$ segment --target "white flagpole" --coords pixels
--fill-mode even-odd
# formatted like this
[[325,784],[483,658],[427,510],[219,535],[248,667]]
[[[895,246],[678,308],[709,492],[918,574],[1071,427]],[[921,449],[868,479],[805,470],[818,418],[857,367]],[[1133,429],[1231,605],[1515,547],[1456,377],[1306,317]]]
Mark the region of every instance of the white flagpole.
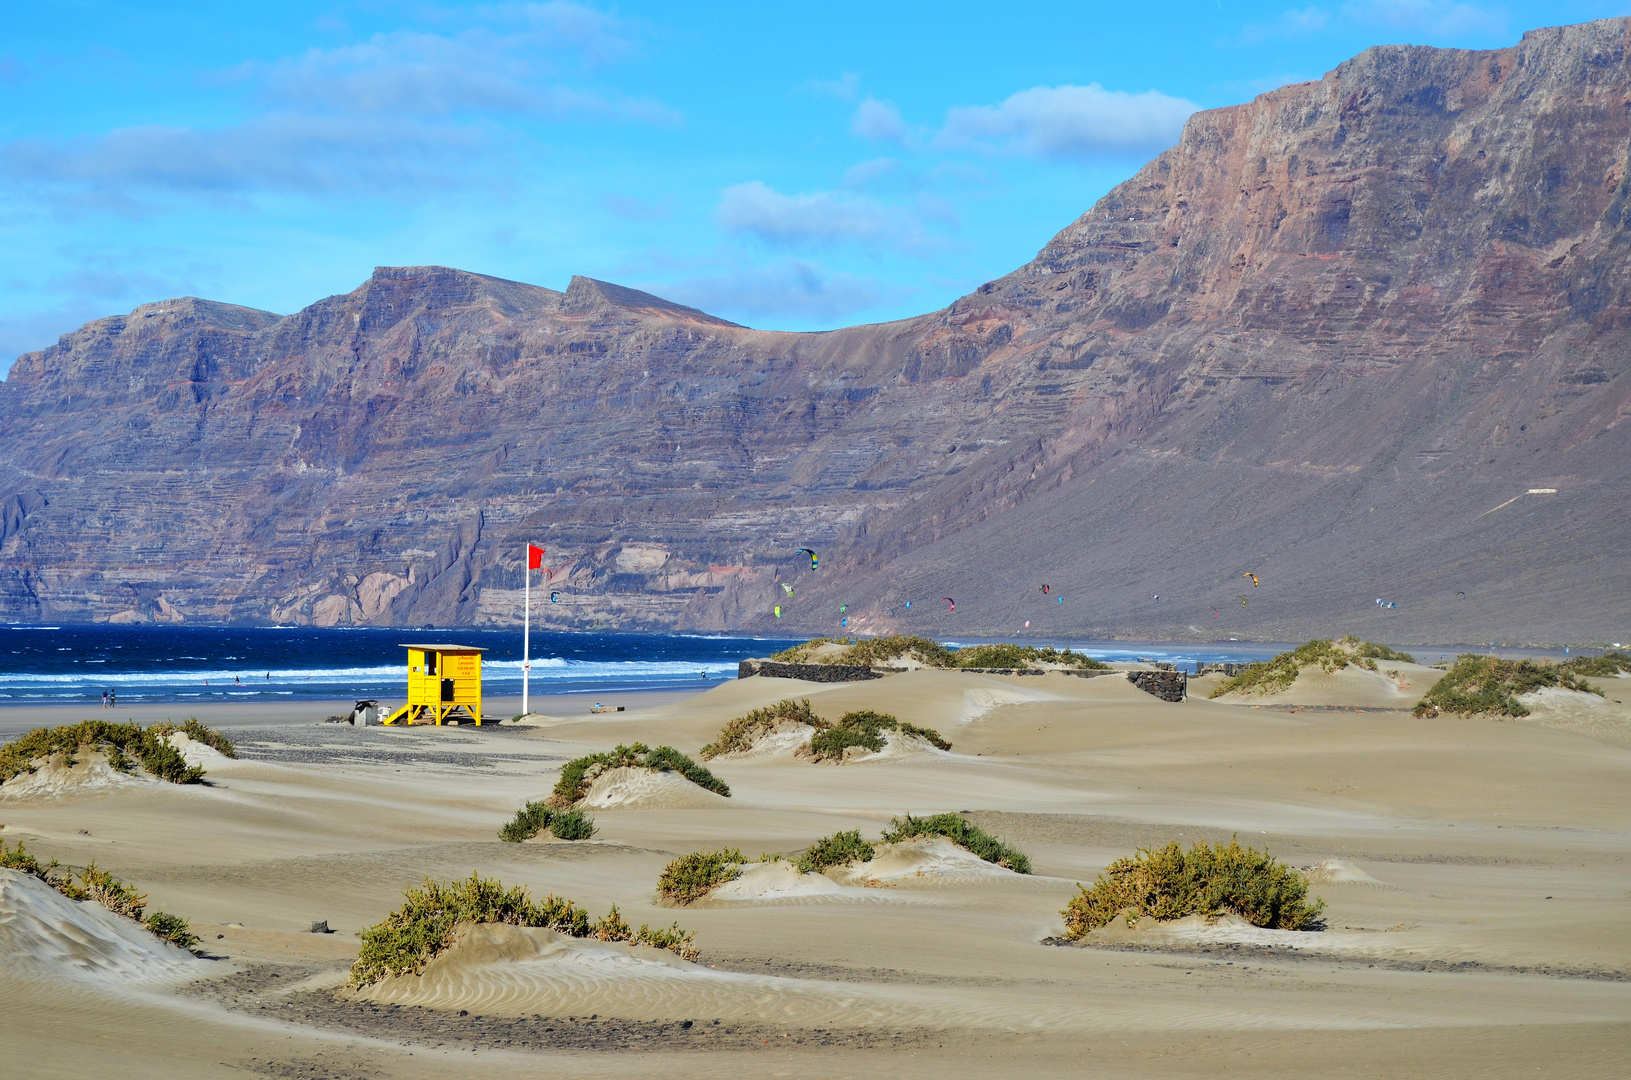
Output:
[[531,547],[530,542],[526,545],[524,565],[525,580],[524,593],[524,616],[523,673],[523,716],[529,712],[530,650],[530,577]]

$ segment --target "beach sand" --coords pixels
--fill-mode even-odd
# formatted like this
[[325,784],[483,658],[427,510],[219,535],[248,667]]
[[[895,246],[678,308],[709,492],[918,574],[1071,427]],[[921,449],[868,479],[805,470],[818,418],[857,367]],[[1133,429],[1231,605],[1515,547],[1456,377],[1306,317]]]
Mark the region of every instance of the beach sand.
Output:
[[[1306,680],[1285,695],[1222,701],[1160,702],[1122,677],[1008,677],[926,670],[837,686],[754,677],[693,694],[605,697],[629,711],[591,716],[584,696],[535,700],[533,725],[392,729],[323,725],[324,703],[199,712],[240,744],[240,760],[211,762],[208,787],[139,783],[0,789],[0,837],[77,866],[93,860],[148,893],[150,907],[189,915],[208,959],[191,962],[106,940],[15,887],[0,888],[0,1001],[9,1076],[65,1076],[93,1069],[133,1077],[674,1076],[1110,1076],[1621,1076],[1631,1043],[1631,815],[1630,680],[1602,680],[1604,699],[1539,701],[1527,721],[1412,717],[1408,710],[1432,679],[1412,667],[1395,680],[1352,671]],[[954,744],[823,766],[781,751],[708,762],[733,797],[617,781],[602,786],[593,840],[499,843],[495,832],[525,800],[546,796],[565,760],[622,743],[669,744],[693,755],[732,717],[787,696],[807,697],[822,716],[869,707],[936,730]],[[1227,841],[1232,835],[1312,871],[1314,893],[1328,902],[1326,931],[1293,935],[1223,920],[1103,927],[1081,947],[1043,944],[1063,929],[1058,910],[1112,859],[1173,839]],[[404,887],[475,872],[575,900],[597,916],[615,902],[629,922],[694,929],[703,961],[690,965],[665,952],[506,927],[471,927],[421,975],[338,992],[362,930],[398,905]],[[957,810],[1032,856],[1031,876],[972,865],[931,843],[890,850],[850,876],[802,879],[788,865],[765,864],[731,889],[683,909],[658,903],[653,883],[670,858],[706,847],[793,854],[819,836],[851,828],[874,840],[891,816]],[[94,708],[0,713],[5,731],[107,715]],[[61,964],[64,934],[94,960]],[[488,702],[490,715],[512,716],[520,704]]]

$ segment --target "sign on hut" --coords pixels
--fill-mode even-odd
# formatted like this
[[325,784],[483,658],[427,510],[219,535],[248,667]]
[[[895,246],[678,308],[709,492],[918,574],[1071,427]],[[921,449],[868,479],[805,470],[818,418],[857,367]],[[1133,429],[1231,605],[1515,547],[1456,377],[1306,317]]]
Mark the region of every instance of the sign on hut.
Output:
[[407,702],[384,720],[384,724],[445,723],[461,712],[479,726],[482,722],[481,673],[481,648],[443,644],[405,644],[408,651]]

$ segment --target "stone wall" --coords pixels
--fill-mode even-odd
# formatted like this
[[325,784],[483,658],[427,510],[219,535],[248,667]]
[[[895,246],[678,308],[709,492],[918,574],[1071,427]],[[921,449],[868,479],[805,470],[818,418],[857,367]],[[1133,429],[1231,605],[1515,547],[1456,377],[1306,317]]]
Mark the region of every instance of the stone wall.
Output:
[[868,680],[884,677],[867,666],[852,665],[786,663],[767,660],[749,659],[740,661],[738,678],[743,679],[755,676],[786,678],[822,683],[833,683]]
[[1127,673],[1128,680],[1143,690],[1163,700],[1173,702],[1181,702],[1187,694],[1187,673],[1176,671],[1131,671]]

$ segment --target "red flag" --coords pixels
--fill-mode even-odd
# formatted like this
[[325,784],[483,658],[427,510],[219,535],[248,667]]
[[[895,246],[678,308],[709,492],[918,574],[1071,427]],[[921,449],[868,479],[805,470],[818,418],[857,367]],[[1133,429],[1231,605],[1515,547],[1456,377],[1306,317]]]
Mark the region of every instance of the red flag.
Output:
[[528,569],[537,569],[541,568],[542,562],[542,558],[545,553],[545,549],[535,546],[529,543],[527,546],[528,554]]

